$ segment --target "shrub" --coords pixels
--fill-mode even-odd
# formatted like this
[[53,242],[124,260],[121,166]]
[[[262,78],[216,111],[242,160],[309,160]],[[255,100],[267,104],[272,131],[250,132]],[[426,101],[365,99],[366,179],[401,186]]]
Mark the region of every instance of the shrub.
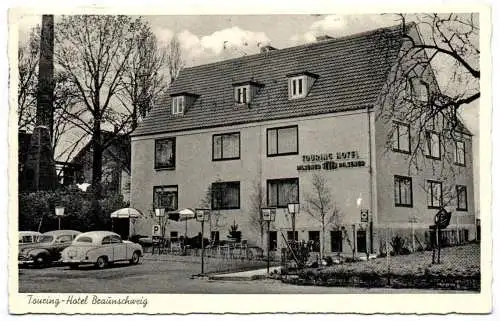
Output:
[[53,191],[53,192],[46,191],[19,193],[19,230],[31,230],[43,232],[58,229],[58,219],[55,213],[55,206],[64,206],[65,210],[64,215],[61,220],[61,228],[66,229],[75,229],[83,232],[94,230],[109,230],[111,227],[111,220],[110,215],[113,211],[126,206],[121,195],[106,195],[102,200],[93,200],[90,193],[68,188]]
[[392,250],[391,255],[405,255],[410,253],[410,251],[406,245],[405,240],[401,237],[397,235],[393,237],[391,242],[390,243]]

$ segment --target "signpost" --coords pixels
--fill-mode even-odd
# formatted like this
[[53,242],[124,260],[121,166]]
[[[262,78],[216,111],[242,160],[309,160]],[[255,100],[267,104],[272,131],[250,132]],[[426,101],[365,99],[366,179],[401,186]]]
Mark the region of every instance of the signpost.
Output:
[[[155,216],[158,217],[159,224],[154,226],[153,227],[153,233],[152,237],[153,243],[153,248],[152,252],[154,253],[154,248],[156,243],[158,246],[158,251],[159,255],[163,250],[161,248],[162,243],[164,240],[164,228],[162,224],[162,219],[165,215],[165,208],[156,208],[155,211]],[[156,236],[155,233],[155,226],[159,226]]]
[[291,214],[292,218],[292,232],[293,243],[294,245],[297,240],[295,238],[295,217],[299,212],[300,208],[300,204],[298,203],[288,203],[288,212]]
[[274,208],[262,208],[261,211],[263,221],[267,222],[268,237],[267,252],[267,274],[269,274],[270,266],[270,225],[271,221],[274,221],[276,216],[276,209]]
[[204,275],[204,227],[204,223],[208,218],[207,212],[209,215],[211,210],[207,209],[195,209],[195,216],[197,221],[201,223],[201,247],[202,251],[201,258],[201,275]]
[[55,213],[58,218],[58,228],[60,231],[61,227],[61,218],[64,214],[64,212],[65,208],[61,206],[57,206],[56,208],[55,206]]

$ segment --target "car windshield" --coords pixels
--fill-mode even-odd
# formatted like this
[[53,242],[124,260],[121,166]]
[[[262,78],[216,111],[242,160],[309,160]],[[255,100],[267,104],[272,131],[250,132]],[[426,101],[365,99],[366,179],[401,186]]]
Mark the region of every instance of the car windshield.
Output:
[[77,242],[87,243],[91,243],[93,242],[92,238],[85,236],[81,236],[83,237],[79,237],[74,241]]
[[38,240],[38,242],[43,243],[47,243],[52,242],[53,238],[53,236],[47,235],[42,235]]

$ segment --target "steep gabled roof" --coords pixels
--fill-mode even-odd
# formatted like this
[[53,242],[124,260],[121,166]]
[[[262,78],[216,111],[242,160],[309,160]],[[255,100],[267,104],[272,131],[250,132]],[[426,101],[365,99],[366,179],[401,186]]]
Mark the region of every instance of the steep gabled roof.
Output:
[[[276,119],[288,118],[360,109],[370,107],[374,104],[386,80],[388,71],[394,62],[400,49],[402,41],[400,25],[395,27],[383,28],[355,35],[272,51],[184,69],[179,75],[164,97],[158,101],[148,117],[141,123],[132,136],[214,127]],[[306,72],[318,75],[307,97],[289,101],[287,75]],[[262,85],[249,106],[235,105],[232,83],[255,81]],[[191,106],[186,110],[184,115],[171,115],[171,94],[186,92],[199,95]]]

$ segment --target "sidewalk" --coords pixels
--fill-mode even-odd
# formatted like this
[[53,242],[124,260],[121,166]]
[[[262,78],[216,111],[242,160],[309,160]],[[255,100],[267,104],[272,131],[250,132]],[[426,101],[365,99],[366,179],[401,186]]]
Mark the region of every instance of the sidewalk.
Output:
[[[263,279],[267,278],[267,267],[262,269],[253,270],[247,271],[230,273],[226,273],[210,275],[208,276],[209,280],[235,281],[246,281]],[[277,270],[279,273],[280,269],[280,266],[270,267],[270,272]]]

